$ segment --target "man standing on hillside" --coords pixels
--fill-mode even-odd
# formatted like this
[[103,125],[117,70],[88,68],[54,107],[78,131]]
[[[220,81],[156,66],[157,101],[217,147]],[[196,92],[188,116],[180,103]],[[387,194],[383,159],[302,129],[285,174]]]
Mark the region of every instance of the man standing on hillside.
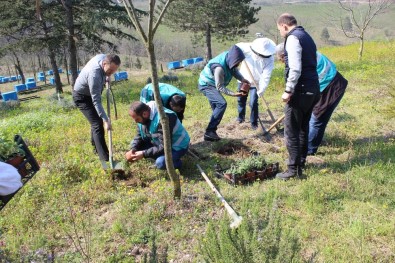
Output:
[[[269,84],[274,65],[275,44],[273,41],[267,38],[257,38],[251,43],[241,43],[235,44],[244,52],[245,57],[244,63],[241,64],[240,73],[252,84],[249,91],[251,112],[250,117],[251,128],[255,130],[258,126],[258,118],[259,114],[258,109],[258,97],[262,96]],[[245,118],[247,96],[238,97],[238,114],[237,121],[240,123],[244,122]],[[239,80],[238,85],[238,90],[239,92],[242,84]],[[250,75],[251,71],[252,78]]]
[[227,102],[221,94],[222,92],[226,95],[236,97],[245,96],[245,94],[238,92],[233,92],[226,88],[226,87],[230,82],[233,76],[242,82],[250,83],[240,74],[237,68],[239,64],[243,61],[245,57],[241,49],[234,44],[229,51],[225,51],[216,57],[210,60],[201,73],[198,82],[198,88],[207,98],[213,111],[210,121],[206,129],[204,136],[204,141],[217,141],[221,139],[216,132],[217,128],[221,121],[227,106]]
[[[136,101],[131,104],[129,111],[129,115],[137,124],[137,134],[131,144],[131,150],[125,154],[125,158],[130,162],[137,161],[146,158],[151,158],[155,159],[155,167],[159,169],[166,169],[164,150],[164,145],[163,130],[160,121],[159,113],[155,101],[151,101],[145,104],[144,102]],[[176,169],[180,168],[182,164],[181,159],[188,151],[190,138],[187,132],[173,111],[165,108],[165,112],[169,120],[169,125],[171,137],[173,164]]]
[[[184,113],[186,104],[186,94],[174,86],[169,84],[163,83],[159,83],[159,90],[161,99],[164,107],[173,111],[177,114],[177,116],[181,123],[184,117]],[[149,83],[141,90],[140,97],[140,101],[146,103],[150,101],[154,101],[153,84]]]
[[[345,92],[348,82],[336,69],[336,65],[325,56],[317,51],[317,71],[319,78],[320,90],[321,96],[319,102],[314,106],[309,125],[308,148],[307,155],[315,155],[322,141],[326,127],[330,119],[333,112],[336,108],[343,96]],[[276,48],[277,56],[279,60],[284,62],[284,43],[280,43]],[[306,156],[302,156],[302,162],[303,162]]]
[[277,21],[277,27],[280,32],[281,36],[285,38],[284,50],[285,70],[285,77],[286,87],[281,99],[286,103],[285,108],[284,135],[287,148],[289,155],[287,171],[277,174],[276,177],[280,179],[287,180],[298,175],[301,176],[304,165],[302,161],[302,156],[306,156],[307,152],[309,127],[309,123],[312,110],[319,97],[319,84],[317,70],[316,46],[310,35],[305,31],[303,27],[297,25],[297,21],[293,15],[286,13],[280,16]]
[[110,55],[100,54],[92,58],[81,71],[75,83],[73,91],[73,99],[76,105],[88,120],[91,126],[91,142],[94,147],[94,151],[98,154],[104,168],[107,167],[106,163],[109,159],[109,151],[105,139],[105,132],[103,127],[103,123],[106,130],[111,130],[111,124],[105,111],[102,105],[101,96],[107,78],[116,72],[121,62],[119,57],[116,55]]

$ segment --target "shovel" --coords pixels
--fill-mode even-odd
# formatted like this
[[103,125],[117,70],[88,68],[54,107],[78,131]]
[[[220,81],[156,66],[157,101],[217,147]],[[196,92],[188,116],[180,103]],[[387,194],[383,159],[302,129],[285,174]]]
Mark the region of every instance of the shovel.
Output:
[[[278,125],[277,127],[278,121],[277,123],[272,112],[271,111],[267,102],[262,95],[262,98],[267,108],[267,111],[272,121],[272,122],[276,123],[276,128],[279,129]],[[257,83],[256,83],[251,71],[246,61],[243,61],[243,62],[245,65],[249,74],[250,78],[253,80],[255,87],[258,87]],[[266,129],[263,129],[264,134],[268,134],[269,133],[264,130]],[[263,124],[260,121],[261,125]]]
[[[111,124],[111,113],[110,109],[111,109],[110,105],[112,100],[114,105],[115,119],[116,121],[117,117],[117,110],[115,101],[113,93],[111,89],[110,79],[111,78],[107,77],[106,82],[106,87],[107,107],[107,112],[108,118]],[[116,169],[119,170],[123,170],[123,168],[120,162],[117,162],[113,160],[113,152],[112,133],[112,129],[108,130],[109,142],[109,157],[110,169],[112,170]]]

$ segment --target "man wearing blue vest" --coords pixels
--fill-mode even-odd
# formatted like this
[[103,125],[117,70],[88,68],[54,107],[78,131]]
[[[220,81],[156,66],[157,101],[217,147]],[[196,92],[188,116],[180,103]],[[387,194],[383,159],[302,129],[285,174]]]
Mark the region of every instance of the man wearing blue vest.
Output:
[[[186,94],[174,86],[169,84],[163,83],[159,83],[159,90],[162,102],[164,107],[170,109],[176,113],[181,123],[184,117],[184,113],[186,104]],[[154,101],[154,93],[152,84],[150,83],[145,86],[142,90],[140,94],[140,101],[146,103],[150,101]]]
[[245,57],[241,49],[235,45],[229,50],[222,53],[209,61],[201,73],[198,82],[198,88],[208,99],[213,112],[209,123],[206,129],[204,136],[204,141],[217,141],[221,139],[216,132],[217,128],[221,121],[227,107],[227,103],[221,93],[230,96],[238,97],[247,95],[241,92],[233,92],[226,88],[226,87],[230,82],[233,76],[234,77],[242,82],[250,83],[239,73],[237,66],[243,61]]
[[[151,101],[145,104],[144,102],[136,101],[131,104],[129,111],[129,114],[133,120],[137,123],[137,134],[131,143],[131,150],[124,155],[126,159],[131,162],[140,160],[143,158],[152,158],[156,160],[155,165],[157,169],[166,169],[164,151],[164,145],[163,130],[160,122],[159,113],[155,101]],[[169,122],[171,137],[173,163],[175,168],[180,168],[182,164],[181,157],[187,153],[189,145],[190,138],[187,132],[173,111],[165,109]]]
[[309,123],[313,107],[319,98],[319,83],[317,69],[316,45],[310,35],[305,31],[303,27],[297,25],[295,17],[287,13],[280,15],[277,21],[277,27],[281,35],[285,40],[284,46],[285,74],[286,87],[282,97],[283,102],[286,103],[285,107],[284,134],[286,145],[289,154],[288,165],[288,169],[284,172],[276,174],[276,178],[287,180],[298,175],[302,177],[302,171],[303,167],[302,157],[307,155],[309,127]]
[[[319,77],[320,91],[321,95],[320,99],[314,107],[309,124],[308,149],[307,155],[315,155],[320,144],[321,144],[324,134],[327,125],[333,112],[344,95],[348,82],[337,70],[336,65],[325,56],[317,51],[317,72]],[[284,42],[276,46],[276,51],[278,59],[283,62],[284,54]],[[302,163],[305,158],[302,157]]]

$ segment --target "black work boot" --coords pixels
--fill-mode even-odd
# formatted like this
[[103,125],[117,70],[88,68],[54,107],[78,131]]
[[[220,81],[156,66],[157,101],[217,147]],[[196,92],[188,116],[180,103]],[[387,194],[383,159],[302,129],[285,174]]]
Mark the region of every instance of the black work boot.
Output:
[[298,174],[298,169],[295,168],[297,167],[292,167],[288,166],[288,169],[285,171],[281,173],[277,173],[276,176],[277,179],[287,180],[291,178],[296,177]]
[[217,135],[215,131],[206,131],[206,133],[204,135],[204,140],[207,141],[219,141],[221,138]]

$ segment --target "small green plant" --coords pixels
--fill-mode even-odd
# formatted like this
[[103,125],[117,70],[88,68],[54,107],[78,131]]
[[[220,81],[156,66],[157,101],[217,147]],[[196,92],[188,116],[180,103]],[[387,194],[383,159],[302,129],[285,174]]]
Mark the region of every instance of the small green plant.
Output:
[[16,142],[0,137],[0,161],[4,162],[17,156],[23,156],[26,154],[25,153],[21,147]]
[[245,159],[242,159],[238,161],[229,168],[225,173],[227,173],[235,175],[242,175],[248,172],[256,170],[261,170],[265,167],[266,163],[263,157],[261,156],[252,156]]

